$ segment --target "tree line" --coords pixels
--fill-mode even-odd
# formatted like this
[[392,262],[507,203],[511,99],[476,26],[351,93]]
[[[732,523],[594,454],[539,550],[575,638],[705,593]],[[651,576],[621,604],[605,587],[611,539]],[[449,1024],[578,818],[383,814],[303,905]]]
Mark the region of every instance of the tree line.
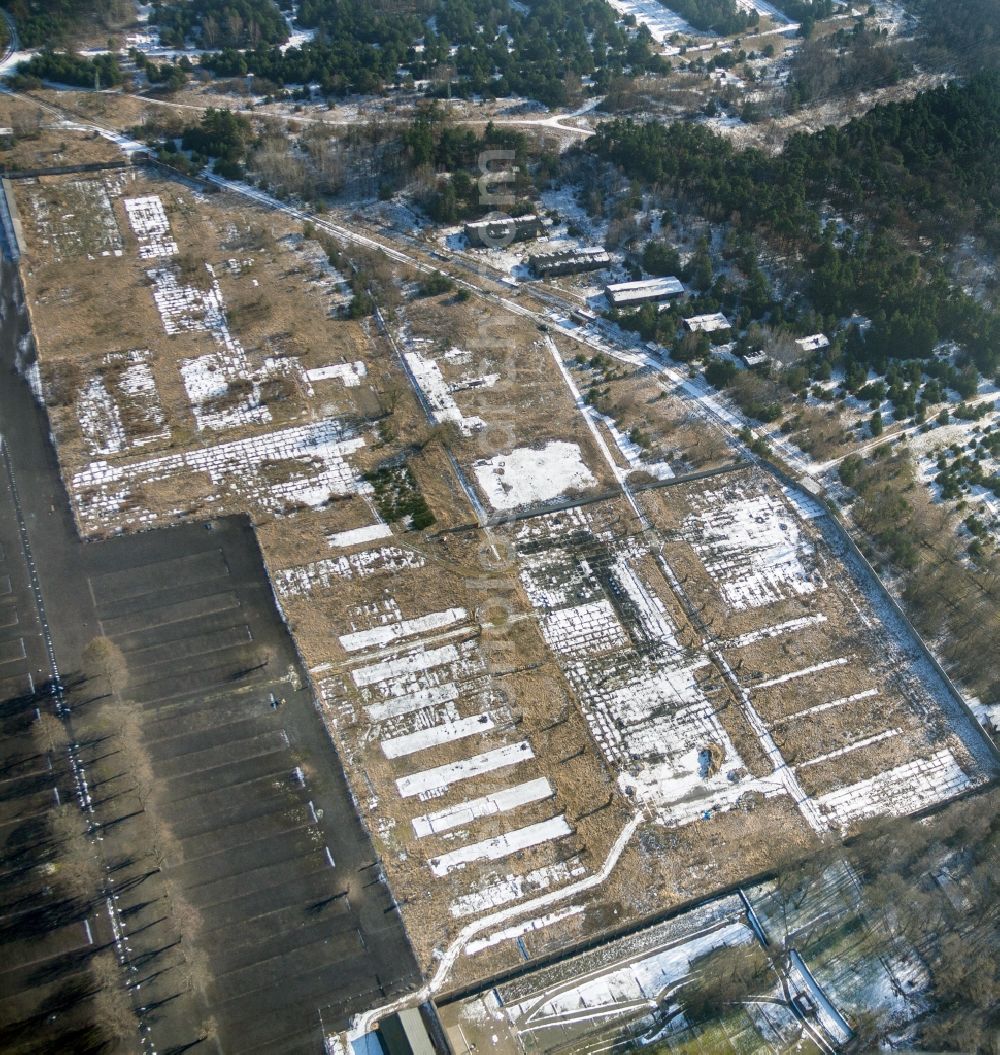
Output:
[[134,5],[128,0],[11,0],[3,5],[15,20],[20,44],[25,48],[48,47],[67,44],[83,33],[92,33],[96,27],[115,29],[134,17]]
[[93,88],[113,87],[122,83],[123,77],[116,57],[110,54],[98,55],[91,59],[69,52],[57,52],[45,50],[29,59],[18,63],[16,76],[13,81],[15,87],[27,88],[40,86],[42,80],[69,85]]

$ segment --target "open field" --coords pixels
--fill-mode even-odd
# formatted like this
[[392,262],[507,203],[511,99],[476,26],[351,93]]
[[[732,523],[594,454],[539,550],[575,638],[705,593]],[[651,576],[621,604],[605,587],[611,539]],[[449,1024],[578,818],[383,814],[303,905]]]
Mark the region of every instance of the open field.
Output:
[[[383,321],[340,318],[343,279],[278,215],[138,172],[99,177],[81,191],[79,178],[17,184],[28,248],[22,262],[62,468],[81,533],[96,536],[241,511],[251,516],[280,609],[294,637],[386,880],[432,993],[446,992],[769,871],[787,854],[876,817],[924,809],[993,776],[994,760],[940,678],[826,536],[822,509],[757,468],[725,469],[726,446],[717,433],[702,441],[677,396],[663,397],[643,372],[607,380],[614,414],[586,406],[582,393],[601,368],[572,361],[573,350],[492,299],[418,295],[410,273],[395,273]],[[52,203],[83,194],[100,205],[83,223],[51,224]],[[220,612],[194,630],[254,664]],[[208,578],[221,577],[204,530],[192,550]],[[267,712],[246,719],[268,753]],[[715,476],[683,481],[694,467],[724,468]],[[117,632],[134,634],[127,603]],[[162,651],[166,641],[155,636],[135,647]]]

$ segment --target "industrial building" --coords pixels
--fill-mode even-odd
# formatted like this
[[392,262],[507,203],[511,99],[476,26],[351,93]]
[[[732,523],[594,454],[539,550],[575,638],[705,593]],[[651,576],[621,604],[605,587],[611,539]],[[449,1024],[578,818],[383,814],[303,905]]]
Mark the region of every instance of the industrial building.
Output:
[[611,264],[611,256],[601,247],[589,247],[580,249],[570,248],[529,256],[526,262],[538,277],[545,277],[579,273],[604,268]]
[[616,308],[626,307],[644,303],[661,301],[684,292],[683,284],[676,277],[663,277],[638,281],[606,285],[605,292],[609,304]]
[[542,231],[543,227],[541,218],[534,214],[517,217],[499,216],[464,224],[464,232],[471,247],[490,248],[502,247],[517,242],[530,240],[537,237]]

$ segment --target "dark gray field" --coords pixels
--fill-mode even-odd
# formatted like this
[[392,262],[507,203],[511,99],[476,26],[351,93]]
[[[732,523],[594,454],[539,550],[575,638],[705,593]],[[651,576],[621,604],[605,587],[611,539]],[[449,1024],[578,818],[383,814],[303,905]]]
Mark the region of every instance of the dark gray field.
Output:
[[211,973],[207,996],[224,1051],[317,1051],[321,1016],[328,1026],[342,1024],[348,1014],[401,989],[416,976],[397,914],[352,806],[332,748],[301,679],[289,637],[274,608],[250,526],[229,520],[112,540],[84,548],[87,577],[102,632],[123,649],[130,671],[126,695],[141,711],[145,742],[157,779],[157,814],[170,830],[179,850],[162,864],[199,916],[201,937]]

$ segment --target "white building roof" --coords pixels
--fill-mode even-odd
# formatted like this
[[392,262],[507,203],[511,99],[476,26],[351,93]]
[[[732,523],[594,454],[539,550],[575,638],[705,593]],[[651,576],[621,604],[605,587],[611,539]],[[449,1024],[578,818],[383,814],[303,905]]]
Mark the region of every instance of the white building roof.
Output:
[[728,319],[721,313],[708,314],[691,317],[683,320],[688,329],[695,332],[699,331],[710,332],[718,330],[730,328],[731,325]]
[[515,217],[502,216],[469,222],[465,224],[466,229],[473,230],[495,228],[495,227],[529,223],[540,223],[540,218],[535,214]]
[[620,304],[660,298],[683,293],[683,284],[676,277],[662,277],[646,280],[606,285],[605,291],[611,301],[616,304]]
[[804,351],[813,351],[828,347],[830,343],[826,335],[821,333],[820,333],[797,339],[794,343]]
[[581,260],[597,260],[607,262],[611,260],[610,254],[604,249],[600,247],[571,248],[559,249],[533,255],[528,259],[534,263],[544,265],[561,262]]

